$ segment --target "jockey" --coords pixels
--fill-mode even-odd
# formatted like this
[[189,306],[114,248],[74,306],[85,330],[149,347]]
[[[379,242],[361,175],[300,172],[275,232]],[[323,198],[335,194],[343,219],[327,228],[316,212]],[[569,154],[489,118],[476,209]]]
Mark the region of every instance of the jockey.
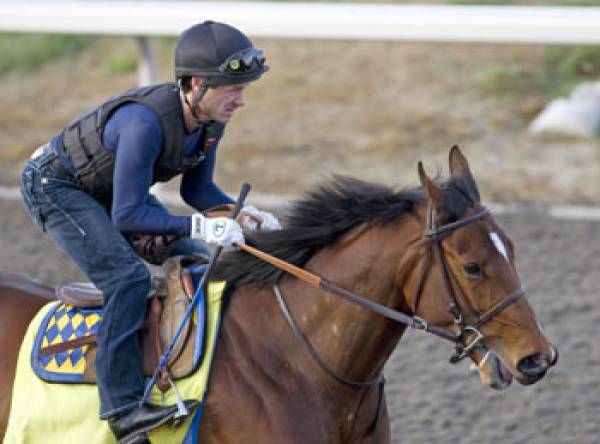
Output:
[[[212,207],[234,203],[213,181],[217,147],[226,126],[236,109],[244,105],[243,93],[248,84],[258,79],[268,70],[263,53],[240,30],[226,24],[207,21],[183,31],[178,40],[175,53],[175,74],[177,83],[167,83],[132,89],[109,99],[90,111],[76,118],[48,143],[35,151],[21,175],[21,190],[26,208],[34,221],[49,234],[104,294],[104,318],[97,336],[96,370],[100,400],[100,418],[106,420],[119,442],[138,442],[145,432],[172,420],[177,410],[176,406],[139,405],[144,391],[144,383],[139,335],[143,329],[151,274],[139,255],[151,263],[160,263],[170,255],[186,254],[208,255],[207,243],[228,248],[245,241],[240,224],[228,218],[207,218],[201,212]],[[182,199],[197,212],[189,216],[174,216],[149,192],[153,183],[167,181],[180,174]],[[247,206],[242,211],[249,228],[278,229],[280,224],[272,214]],[[189,399],[186,403],[191,412],[198,402]]]

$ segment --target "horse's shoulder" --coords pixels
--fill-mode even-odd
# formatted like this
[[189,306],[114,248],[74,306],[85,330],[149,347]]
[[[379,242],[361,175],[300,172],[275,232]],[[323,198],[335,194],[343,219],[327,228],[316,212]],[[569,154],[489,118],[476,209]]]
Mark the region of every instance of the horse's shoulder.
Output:
[[0,270],[0,287],[4,288],[20,290],[46,299],[51,300],[56,298],[54,289],[51,287],[23,274],[8,271]]

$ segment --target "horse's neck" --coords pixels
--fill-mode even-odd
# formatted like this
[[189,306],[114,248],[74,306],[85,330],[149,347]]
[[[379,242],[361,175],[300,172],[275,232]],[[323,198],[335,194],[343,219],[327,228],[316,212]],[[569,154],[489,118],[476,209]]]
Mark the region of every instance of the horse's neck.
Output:
[[[206,420],[209,428],[217,429],[222,422],[231,425],[233,414],[222,419],[221,412],[234,412],[240,416],[235,426],[243,429],[260,417],[271,434],[293,432],[276,429],[281,423],[267,418],[279,418],[281,408],[292,408],[289,400],[293,399],[298,418],[322,418],[320,425],[310,424],[311,429],[327,430],[338,427],[348,433],[354,418],[361,415],[364,428],[370,426],[377,403],[376,391],[357,390],[341,384],[317,366],[285,320],[272,288],[261,289],[245,286],[235,290],[222,326],[209,395]],[[280,281],[280,289],[299,328],[328,367],[340,376],[358,381],[370,380],[381,370],[405,328],[346,301],[289,276]],[[405,247],[415,236],[412,229],[395,222],[383,227],[373,227],[352,233],[334,245],[318,252],[307,265],[307,269],[319,274],[340,286],[361,294],[374,301],[396,309],[405,303],[397,287],[395,270],[404,253]],[[301,420],[293,426],[310,427]],[[306,416],[307,408],[315,414]]]
[[[338,374],[359,381],[371,379],[380,372],[405,329],[337,295],[314,289],[295,280],[282,284],[282,290],[301,329],[326,363]],[[354,236],[350,234],[347,239],[318,253],[306,266],[339,286],[359,294],[373,301],[394,309],[404,305],[403,297],[395,282],[397,266],[410,236],[399,236],[401,221],[384,227],[371,227]]]
[[[299,328],[315,349],[327,366],[341,376],[360,381],[371,379],[381,370],[403,332],[404,328],[343,299],[339,296],[314,288],[303,282],[290,277],[280,283],[281,292]],[[362,295],[371,300],[395,309],[405,306],[402,295],[395,282],[397,266],[401,260],[405,247],[414,236],[407,228],[410,222],[400,221],[381,227],[371,227],[354,231],[332,246],[321,250],[309,261],[306,268],[326,278],[337,285]],[[320,383],[334,386],[338,383],[323,371],[317,370],[309,355],[286,322],[278,306],[272,289],[257,291],[243,289],[233,298],[238,298],[238,305],[231,316],[231,331],[245,332],[246,338],[237,338],[248,345],[243,350],[261,349],[270,351],[271,356],[267,360],[281,359],[290,364],[292,369],[308,373],[308,377],[324,379]]]

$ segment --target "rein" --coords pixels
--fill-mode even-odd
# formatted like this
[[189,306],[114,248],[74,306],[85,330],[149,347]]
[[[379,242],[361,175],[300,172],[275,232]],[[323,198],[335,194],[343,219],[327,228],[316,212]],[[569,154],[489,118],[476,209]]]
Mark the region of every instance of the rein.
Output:
[[271,255],[246,244],[237,244],[236,246],[244,251],[257,257],[283,270],[314,287],[320,288],[331,293],[341,296],[351,302],[389,319],[416,329],[422,330],[435,335],[454,342],[459,338],[458,334],[443,328],[434,325],[430,325],[423,319],[417,316],[411,316],[372,301],[358,294],[346,289],[339,287],[321,276],[315,274],[284,261]]
[[[331,293],[341,296],[351,302],[389,319],[415,329],[424,331],[442,338],[454,343],[457,349],[456,353],[451,357],[450,362],[455,363],[463,359],[475,346],[479,345],[484,336],[479,332],[479,328],[490,320],[524,294],[524,289],[520,287],[504,299],[480,316],[474,324],[470,325],[465,322],[452,285],[451,276],[441,245],[442,240],[453,231],[470,224],[489,214],[489,210],[484,207],[474,214],[460,220],[437,227],[433,217],[431,205],[428,209],[427,226],[424,236],[429,238],[429,244],[433,248],[443,276],[444,288],[450,300],[449,309],[454,318],[454,322],[459,328],[458,332],[435,325],[431,325],[425,320],[415,315],[412,316],[385,306],[356,293],[338,286],[321,276],[296,266],[246,244],[235,244],[238,248],[263,260],[292,275],[314,287],[320,288]],[[425,280],[428,274],[425,266],[417,288],[415,310],[421,295]],[[470,343],[466,345],[466,337],[474,333],[477,337]]]
[[[296,266],[246,244],[236,244],[240,249],[261,259],[313,286],[338,295],[379,315],[412,328],[427,332],[455,343],[455,352],[450,359],[450,363],[455,364],[462,360],[476,347],[487,349],[486,345],[481,342],[484,338],[479,329],[524,294],[524,289],[520,287],[477,318],[476,323],[466,324],[452,284],[451,273],[446,261],[441,243],[444,238],[455,230],[470,224],[489,214],[489,210],[483,206],[473,215],[438,227],[433,217],[433,211],[430,203],[427,212],[427,228],[424,234],[429,240],[428,244],[434,251],[443,277],[444,287],[450,301],[448,308],[453,317],[454,324],[460,328],[458,332],[431,324],[416,315],[411,316],[378,303],[349,290],[339,287],[323,277]],[[372,387],[377,384],[379,389],[374,434],[375,442],[378,442],[378,434],[383,406],[385,377],[381,373],[369,381],[354,381],[337,374],[326,365],[300,329],[293,317],[277,283],[273,289],[281,310],[292,331],[320,368],[333,379],[342,384],[361,389]],[[415,299],[415,313],[427,276],[428,265],[424,264],[417,287]],[[475,338],[469,343],[466,339],[474,334]]]

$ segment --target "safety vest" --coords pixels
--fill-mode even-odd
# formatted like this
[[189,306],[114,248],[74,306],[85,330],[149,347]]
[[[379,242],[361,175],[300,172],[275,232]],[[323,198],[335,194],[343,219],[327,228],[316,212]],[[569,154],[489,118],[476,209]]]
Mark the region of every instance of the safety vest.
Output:
[[205,158],[205,151],[215,145],[223,135],[224,125],[217,122],[210,122],[205,126],[200,149],[194,156],[183,158],[181,151],[185,134],[185,124],[178,85],[171,83],[167,83],[131,89],[106,101],[94,109],[74,119],[61,133],[60,148],[75,167],[75,175],[85,191],[104,203],[110,203],[112,199],[113,175],[115,160],[114,154],[102,144],[102,135],[107,119],[115,109],[127,102],[138,102],[153,110],[160,119],[163,136],[163,147],[154,169],[154,182],[164,182],[197,166]]

